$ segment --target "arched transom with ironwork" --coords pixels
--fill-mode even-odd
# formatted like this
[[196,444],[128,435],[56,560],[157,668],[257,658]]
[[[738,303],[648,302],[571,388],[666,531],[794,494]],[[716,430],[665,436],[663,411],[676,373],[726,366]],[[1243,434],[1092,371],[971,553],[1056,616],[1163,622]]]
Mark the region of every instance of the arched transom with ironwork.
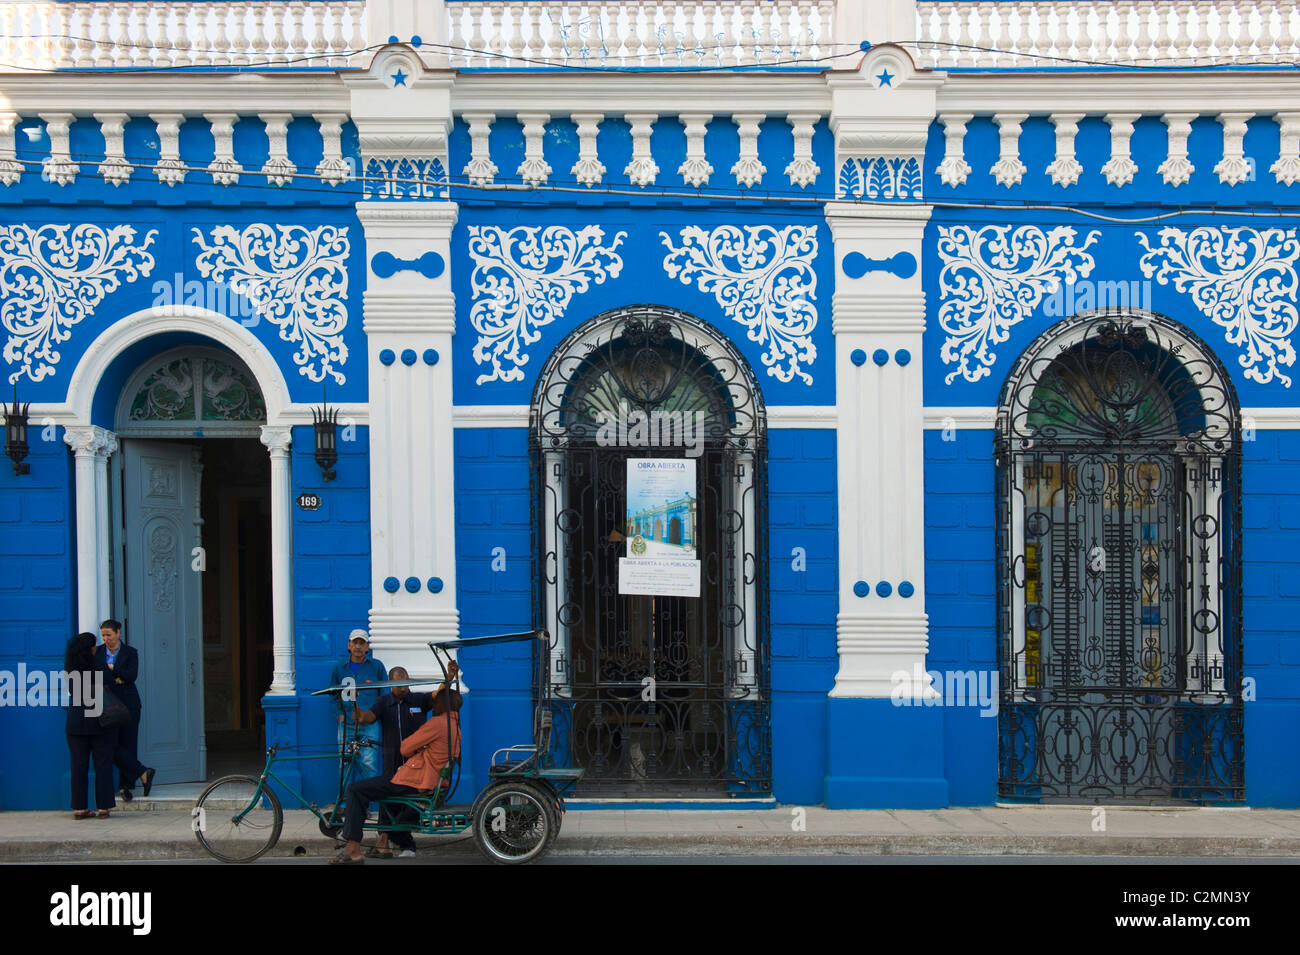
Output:
[[218,348],[188,347],[168,351],[149,360],[132,375],[123,391],[117,410],[115,429],[119,435],[143,437],[193,436],[197,433],[210,437],[256,437],[266,420],[265,402],[253,374],[233,355]]

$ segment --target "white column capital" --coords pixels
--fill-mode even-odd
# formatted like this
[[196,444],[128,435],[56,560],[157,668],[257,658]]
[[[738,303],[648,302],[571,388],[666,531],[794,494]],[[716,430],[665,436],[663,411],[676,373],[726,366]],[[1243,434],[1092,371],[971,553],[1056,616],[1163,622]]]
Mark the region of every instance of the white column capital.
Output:
[[70,426],[65,428],[64,441],[74,452],[79,457],[107,458],[117,451],[119,447],[116,435],[104,428],[92,425]]
[[290,427],[265,425],[260,428],[260,441],[268,450],[273,458],[288,456],[292,440],[292,432]]

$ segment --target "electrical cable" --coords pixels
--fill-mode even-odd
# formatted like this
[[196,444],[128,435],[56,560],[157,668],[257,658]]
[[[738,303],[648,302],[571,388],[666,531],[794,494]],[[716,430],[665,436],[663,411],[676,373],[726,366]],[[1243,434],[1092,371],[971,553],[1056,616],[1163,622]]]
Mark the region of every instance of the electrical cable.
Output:
[[[590,196],[599,195],[624,197],[689,199],[742,204],[726,211],[770,215],[786,214],[772,207],[784,204],[796,205],[800,212],[790,214],[806,215],[805,208],[820,218],[825,211],[810,208],[830,203],[885,208],[922,207],[1006,212],[1043,211],[1075,215],[1104,222],[1123,224],[1153,223],[1188,215],[1254,218],[1300,218],[1300,211],[1288,212],[1282,209],[1217,207],[1213,208],[1184,207],[1144,216],[1115,216],[1061,203],[934,200],[879,200],[836,198],[832,195],[786,193],[770,190],[757,195],[752,192],[697,192],[647,187],[634,189],[611,186],[528,184],[516,181],[477,185],[449,175],[446,189],[473,193],[529,193],[544,192]],[[221,188],[271,191],[283,196],[287,193],[318,193],[340,198],[356,196],[361,202],[362,179],[354,177],[337,186],[275,186],[264,181]],[[407,177],[385,177],[385,183],[430,186],[427,182]],[[98,164],[102,157],[70,153],[69,161],[79,164]],[[152,170],[157,161],[139,162],[133,158],[123,158],[127,165],[138,170]],[[301,171],[296,177],[324,183],[327,177]],[[240,174],[264,178],[276,174],[248,168]],[[15,162],[34,167],[42,166],[45,160],[15,158]],[[186,173],[208,174],[207,167],[185,164]],[[156,180],[133,178],[132,182],[156,184]],[[211,187],[210,183],[188,183],[183,185]],[[743,203],[749,203],[751,208],[743,210]]]

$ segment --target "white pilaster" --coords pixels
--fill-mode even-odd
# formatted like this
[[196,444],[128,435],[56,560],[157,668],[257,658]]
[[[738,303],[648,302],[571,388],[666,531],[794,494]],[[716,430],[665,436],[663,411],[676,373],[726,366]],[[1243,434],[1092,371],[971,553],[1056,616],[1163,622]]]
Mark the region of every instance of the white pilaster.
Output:
[[890,697],[896,671],[925,670],[928,636],[924,583],[923,411],[922,382],[925,300],[918,271],[906,278],[876,268],[855,279],[845,272],[845,256],[856,254],[874,262],[887,262],[902,254],[919,266],[929,206],[889,208],[833,203],[827,205],[827,221],[833,233],[838,272],[832,311],[836,348],[840,611],[837,622],[840,665],[831,697]]
[[[922,348],[926,309],[921,273],[923,235],[931,207],[910,202],[862,204],[836,201],[826,205],[826,218],[833,236],[837,275],[833,306],[836,372],[839,554],[838,670],[831,698],[890,698],[897,671],[925,670],[929,628],[925,611]],[[830,124],[836,136],[837,170],[847,161],[921,162],[935,108],[937,82],[931,75],[917,73],[899,49],[874,47],[856,71],[836,72],[828,81],[834,98]],[[860,771],[833,764],[830,776],[847,776]],[[933,692],[908,683],[908,696]],[[953,115],[950,130],[964,125],[965,116]]]
[[[407,268],[382,279],[371,270],[363,303],[369,356],[372,564],[371,645],[387,666],[403,665],[414,674],[425,675],[432,665],[427,640],[457,636],[451,351],[456,316],[450,278],[445,267],[437,274]],[[369,256],[386,253],[403,262],[414,262],[431,253],[450,263],[450,237],[459,209],[449,202],[358,203]],[[386,581],[397,580],[396,592],[385,588]]]
[[94,426],[75,426],[65,429],[64,440],[74,452],[78,630],[98,633],[100,621],[106,616],[111,605],[108,577],[108,495],[107,458],[119,448],[115,436],[102,428]]
[[271,519],[273,630],[273,673],[268,695],[292,695],[295,690],[295,666],[293,620],[292,561],[292,491],[290,454],[291,428],[278,426],[262,426],[260,434],[261,441],[271,454]]

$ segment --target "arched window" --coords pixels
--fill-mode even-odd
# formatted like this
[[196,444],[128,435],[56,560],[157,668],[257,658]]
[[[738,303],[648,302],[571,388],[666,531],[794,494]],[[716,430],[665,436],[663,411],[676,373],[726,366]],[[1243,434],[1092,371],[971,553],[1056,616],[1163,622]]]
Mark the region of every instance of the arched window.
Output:
[[[537,553],[537,624],[552,633],[550,681],[540,694],[552,710],[564,756],[586,769],[585,790],[610,792],[651,787],[662,793],[768,792],[771,784],[767,671],[765,523],[765,421],[762,400],[750,369],[727,338],[696,317],[656,306],[636,306],[597,316],[576,329],[557,348],[539,374],[531,414]],[[621,559],[644,554],[699,562],[699,597],[620,592]],[[628,462],[645,458],[692,459],[695,485],[660,499],[629,503]]]
[[1012,370],[999,408],[997,446],[1000,499],[999,539],[1002,707],[1001,795],[1011,797],[1174,800],[1242,798],[1239,530],[1240,440],[1236,399],[1224,368],[1192,334],[1159,315],[1105,313],[1078,315],[1036,341]]

